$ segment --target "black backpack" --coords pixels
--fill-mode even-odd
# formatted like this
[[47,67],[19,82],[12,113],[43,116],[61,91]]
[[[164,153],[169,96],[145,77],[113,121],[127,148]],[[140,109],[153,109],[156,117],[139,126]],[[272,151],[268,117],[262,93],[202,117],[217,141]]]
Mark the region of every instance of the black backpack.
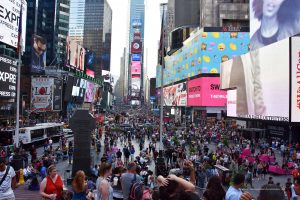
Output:
[[143,195],[144,191],[144,184],[140,181],[137,180],[136,175],[135,173],[130,190],[129,196],[129,200],[142,200]]

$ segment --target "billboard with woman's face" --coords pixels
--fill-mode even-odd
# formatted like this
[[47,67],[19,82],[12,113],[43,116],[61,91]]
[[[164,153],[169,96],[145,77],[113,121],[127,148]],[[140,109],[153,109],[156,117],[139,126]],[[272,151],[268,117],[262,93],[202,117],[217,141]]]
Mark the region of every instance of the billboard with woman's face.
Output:
[[85,49],[74,40],[69,37],[67,37],[66,44],[66,66],[69,67],[73,68],[80,71],[84,71],[85,69],[85,56],[86,52]]
[[251,51],[276,42],[286,38],[300,33],[300,0],[250,0],[250,37]]

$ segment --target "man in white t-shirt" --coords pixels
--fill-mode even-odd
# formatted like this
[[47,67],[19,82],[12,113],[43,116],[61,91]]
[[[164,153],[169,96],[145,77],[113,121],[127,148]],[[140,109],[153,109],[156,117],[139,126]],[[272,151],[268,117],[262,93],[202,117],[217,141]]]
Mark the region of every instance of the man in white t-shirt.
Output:
[[[14,170],[13,167],[9,166],[6,165],[6,163],[5,158],[0,157],[0,200],[14,200],[15,198],[13,190],[16,186],[16,175]],[[6,177],[4,177],[6,173],[7,171],[7,173]]]

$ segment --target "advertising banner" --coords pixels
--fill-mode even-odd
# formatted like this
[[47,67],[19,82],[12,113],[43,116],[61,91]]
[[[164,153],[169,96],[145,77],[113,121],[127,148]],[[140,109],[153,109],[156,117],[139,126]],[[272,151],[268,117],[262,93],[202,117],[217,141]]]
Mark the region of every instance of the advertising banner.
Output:
[[131,44],[131,53],[141,53],[142,51],[142,44],[141,40],[134,40]]
[[86,88],[85,96],[84,98],[84,102],[88,102],[89,103],[93,102],[94,97],[95,87],[94,83],[87,81]]
[[131,81],[132,82],[131,87],[132,85],[131,90],[131,96],[132,98],[130,99],[135,99],[135,100],[139,99],[140,95],[141,79],[139,78],[132,78]]
[[[2,42],[6,44],[14,47],[17,48],[18,42],[18,30],[20,18],[20,14],[21,4],[22,2],[22,46],[25,47],[26,31],[27,8],[27,4],[26,0],[1,0],[0,3],[0,42]],[[23,48],[23,51],[25,51],[25,48]]]
[[31,110],[53,110],[53,92],[54,78],[39,77],[39,78],[32,77],[32,81],[31,86],[32,84],[31,101]]
[[289,121],[289,38],[256,50],[228,61],[221,64],[221,89],[236,89],[236,112],[227,109],[227,112],[232,114],[227,116],[246,118],[279,121]]
[[218,77],[204,77],[188,81],[188,106],[226,106],[227,96],[226,98],[227,94],[226,91],[224,91],[220,90],[220,78]]
[[300,20],[300,1],[296,0],[281,0],[277,1],[271,0],[250,0],[250,33],[251,41],[250,39],[251,46],[251,50],[254,50],[281,40],[300,33],[300,28],[299,24]]
[[291,122],[300,122],[300,75],[299,77],[300,71],[300,37],[292,37],[291,40],[292,41],[291,45],[291,63],[292,61],[291,70]]
[[46,65],[46,50],[47,44],[46,40],[42,37],[37,35],[33,35],[32,51],[31,66],[31,73],[34,74],[44,74],[45,69]]
[[132,61],[132,65],[131,72],[132,75],[140,75],[141,73],[141,65],[140,61]]
[[16,60],[11,58],[4,55],[0,55],[0,98],[6,97],[7,98],[13,98],[16,96],[16,92],[17,74],[17,62]]
[[89,76],[94,78],[95,74],[95,53],[91,51],[87,51],[85,56],[85,60],[86,74]]
[[141,59],[141,54],[132,54],[132,61],[140,61]]
[[184,83],[180,83],[172,86],[167,87],[163,89],[164,101],[164,105],[167,106],[186,106],[187,104],[187,85],[185,81]]
[[54,96],[53,94],[53,110],[58,111],[62,110],[62,86],[63,80],[59,79],[54,79],[53,92]]
[[86,55],[85,49],[74,40],[72,39],[68,36],[66,42],[66,66],[69,67],[73,68],[80,71],[84,71],[85,69],[85,53]]
[[[245,54],[249,52],[249,44],[250,40],[248,32],[198,32],[194,38],[189,41],[185,42],[185,45],[180,49],[170,56],[165,57],[164,82],[165,85],[199,75],[200,74],[211,74],[220,73],[220,63],[236,57],[240,55]],[[159,81],[157,87],[159,87],[160,85]]]

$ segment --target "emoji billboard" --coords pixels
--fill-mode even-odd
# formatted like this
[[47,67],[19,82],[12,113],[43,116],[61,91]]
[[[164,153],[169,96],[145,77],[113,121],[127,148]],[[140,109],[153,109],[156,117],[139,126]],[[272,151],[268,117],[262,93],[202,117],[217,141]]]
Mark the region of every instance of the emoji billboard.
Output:
[[[195,76],[199,74],[220,74],[220,63],[229,60],[238,56],[244,54],[248,53],[249,49],[249,44],[250,40],[248,32],[200,32],[195,34],[194,38],[190,39],[190,41],[185,42],[185,45],[180,49],[170,56],[165,57],[164,81],[164,85],[165,85],[182,80]],[[156,86],[160,87],[160,84]]]

